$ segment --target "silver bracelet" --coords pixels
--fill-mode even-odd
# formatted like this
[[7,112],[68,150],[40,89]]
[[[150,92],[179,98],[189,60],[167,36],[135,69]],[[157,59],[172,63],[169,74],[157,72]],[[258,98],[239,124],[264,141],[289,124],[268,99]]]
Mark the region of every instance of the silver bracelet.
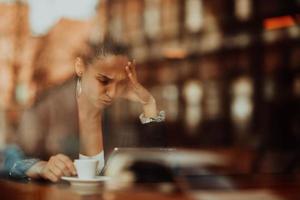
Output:
[[158,115],[155,117],[145,117],[144,113],[142,113],[139,117],[140,120],[142,124],[145,124],[153,122],[161,122],[165,120],[165,111],[160,111]]

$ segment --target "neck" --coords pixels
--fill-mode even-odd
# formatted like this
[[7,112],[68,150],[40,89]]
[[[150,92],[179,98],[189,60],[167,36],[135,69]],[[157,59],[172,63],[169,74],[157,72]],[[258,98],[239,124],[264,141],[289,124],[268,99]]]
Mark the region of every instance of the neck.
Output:
[[77,98],[78,112],[79,116],[80,138],[80,144],[81,142],[80,149],[81,153],[87,155],[94,155],[98,153],[103,149],[102,140],[102,124],[101,122],[102,118],[101,113],[102,109],[98,108],[91,104],[90,100],[83,93]]

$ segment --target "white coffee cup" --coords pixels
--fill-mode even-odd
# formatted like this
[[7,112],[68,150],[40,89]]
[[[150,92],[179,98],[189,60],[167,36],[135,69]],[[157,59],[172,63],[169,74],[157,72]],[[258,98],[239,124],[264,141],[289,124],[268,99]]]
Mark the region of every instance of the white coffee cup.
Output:
[[78,177],[81,179],[90,179],[95,178],[97,171],[97,166],[99,161],[95,159],[76,159],[74,162],[75,167],[77,171]]

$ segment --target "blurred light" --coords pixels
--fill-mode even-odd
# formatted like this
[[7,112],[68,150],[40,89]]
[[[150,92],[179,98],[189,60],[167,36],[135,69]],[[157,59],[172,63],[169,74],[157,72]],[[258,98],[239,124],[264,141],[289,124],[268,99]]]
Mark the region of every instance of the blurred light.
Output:
[[278,40],[282,37],[283,37],[285,33],[282,32],[282,31],[275,29],[273,30],[268,30],[263,32],[263,36],[262,36],[264,40],[266,43],[270,43],[274,42]]
[[183,95],[188,105],[195,105],[199,106],[203,97],[203,90],[202,86],[200,82],[196,80],[190,80],[184,84],[183,91]]
[[252,110],[253,109],[252,106],[251,100],[247,97],[237,97],[232,103],[232,113],[234,117],[237,121],[242,121],[246,120],[251,116]]
[[29,97],[29,90],[28,85],[24,84],[18,84],[16,87],[16,98],[17,102],[21,104],[22,105],[26,103],[28,101]]
[[233,98],[231,107],[231,111],[233,119],[237,124],[239,126],[244,126],[249,120],[251,116],[253,108],[252,101],[253,88],[251,79],[247,77],[243,77],[238,79],[233,83]]
[[181,48],[168,48],[163,50],[163,54],[166,58],[175,59],[182,59],[186,57],[187,55],[187,51],[185,49]]
[[185,25],[188,30],[192,32],[199,32],[203,25],[203,9],[202,0],[186,0],[185,3],[185,8],[186,18]]
[[235,96],[251,96],[253,92],[252,83],[251,85],[251,80],[248,78],[244,77],[239,79],[234,83],[233,88],[234,97]]
[[163,91],[163,98],[164,98],[171,101],[176,101],[178,98],[179,94],[178,89],[176,85],[171,84],[171,85],[164,86]]
[[144,20],[144,22],[145,27],[144,28],[146,33],[150,38],[154,38],[159,35],[160,31],[161,31],[160,26],[161,17],[160,6],[160,0],[145,0]]
[[198,47],[202,52],[210,52],[216,50],[221,47],[222,41],[223,39],[221,34],[219,30],[215,30],[215,31],[208,34],[203,35],[203,37],[201,37],[201,39],[200,43]]
[[242,21],[249,19],[252,13],[252,6],[251,4],[252,0],[235,0],[235,13],[236,17]]
[[200,122],[202,117],[202,110],[200,106],[192,105],[192,106],[187,105],[185,113],[185,119],[186,125],[189,131],[189,133],[198,133],[194,131]]
[[294,27],[290,27],[288,30],[288,32],[291,38],[299,38],[300,36],[300,28],[297,26],[292,26]]
[[203,89],[201,83],[197,80],[189,80],[184,84],[183,89],[183,96],[185,100],[186,104],[185,116],[185,120],[188,130],[190,130],[189,133],[197,133],[193,131],[197,126],[201,120],[202,116],[201,101],[202,103],[203,93]]
[[279,16],[281,17],[276,17],[265,19],[263,23],[264,24],[264,28],[268,30],[277,29],[292,26],[296,25],[294,19],[290,16]]

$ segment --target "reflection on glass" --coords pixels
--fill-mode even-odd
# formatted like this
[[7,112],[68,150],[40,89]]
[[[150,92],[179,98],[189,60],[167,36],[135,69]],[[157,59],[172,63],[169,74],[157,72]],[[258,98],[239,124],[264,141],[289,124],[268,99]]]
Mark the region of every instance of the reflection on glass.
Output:
[[196,80],[191,80],[187,82],[186,82],[183,89],[183,94],[186,102],[188,106],[199,106],[201,102],[203,95],[203,90],[202,86],[200,82]]
[[183,95],[186,103],[185,118],[185,122],[188,129],[191,133],[195,129],[201,120],[202,116],[201,101],[202,103],[203,94],[203,90],[202,86],[200,82],[196,80],[191,80],[187,82],[186,82],[183,89]]
[[232,105],[232,112],[235,120],[239,121],[240,122],[244,121],[248,119],[252,111],[252,106],[251,102],[248,97],[241,96],[234,98]]
[[248,123],[250,119],[252,112],[253,108],[252,101],[252,96],[253,92],[252,81],[247,77],[242,77],[235,81],[234,82],[232,88],[233,95],[232,100],[231,110],[232,118],[236,125],[236,126],[241,127],[245,127]]

